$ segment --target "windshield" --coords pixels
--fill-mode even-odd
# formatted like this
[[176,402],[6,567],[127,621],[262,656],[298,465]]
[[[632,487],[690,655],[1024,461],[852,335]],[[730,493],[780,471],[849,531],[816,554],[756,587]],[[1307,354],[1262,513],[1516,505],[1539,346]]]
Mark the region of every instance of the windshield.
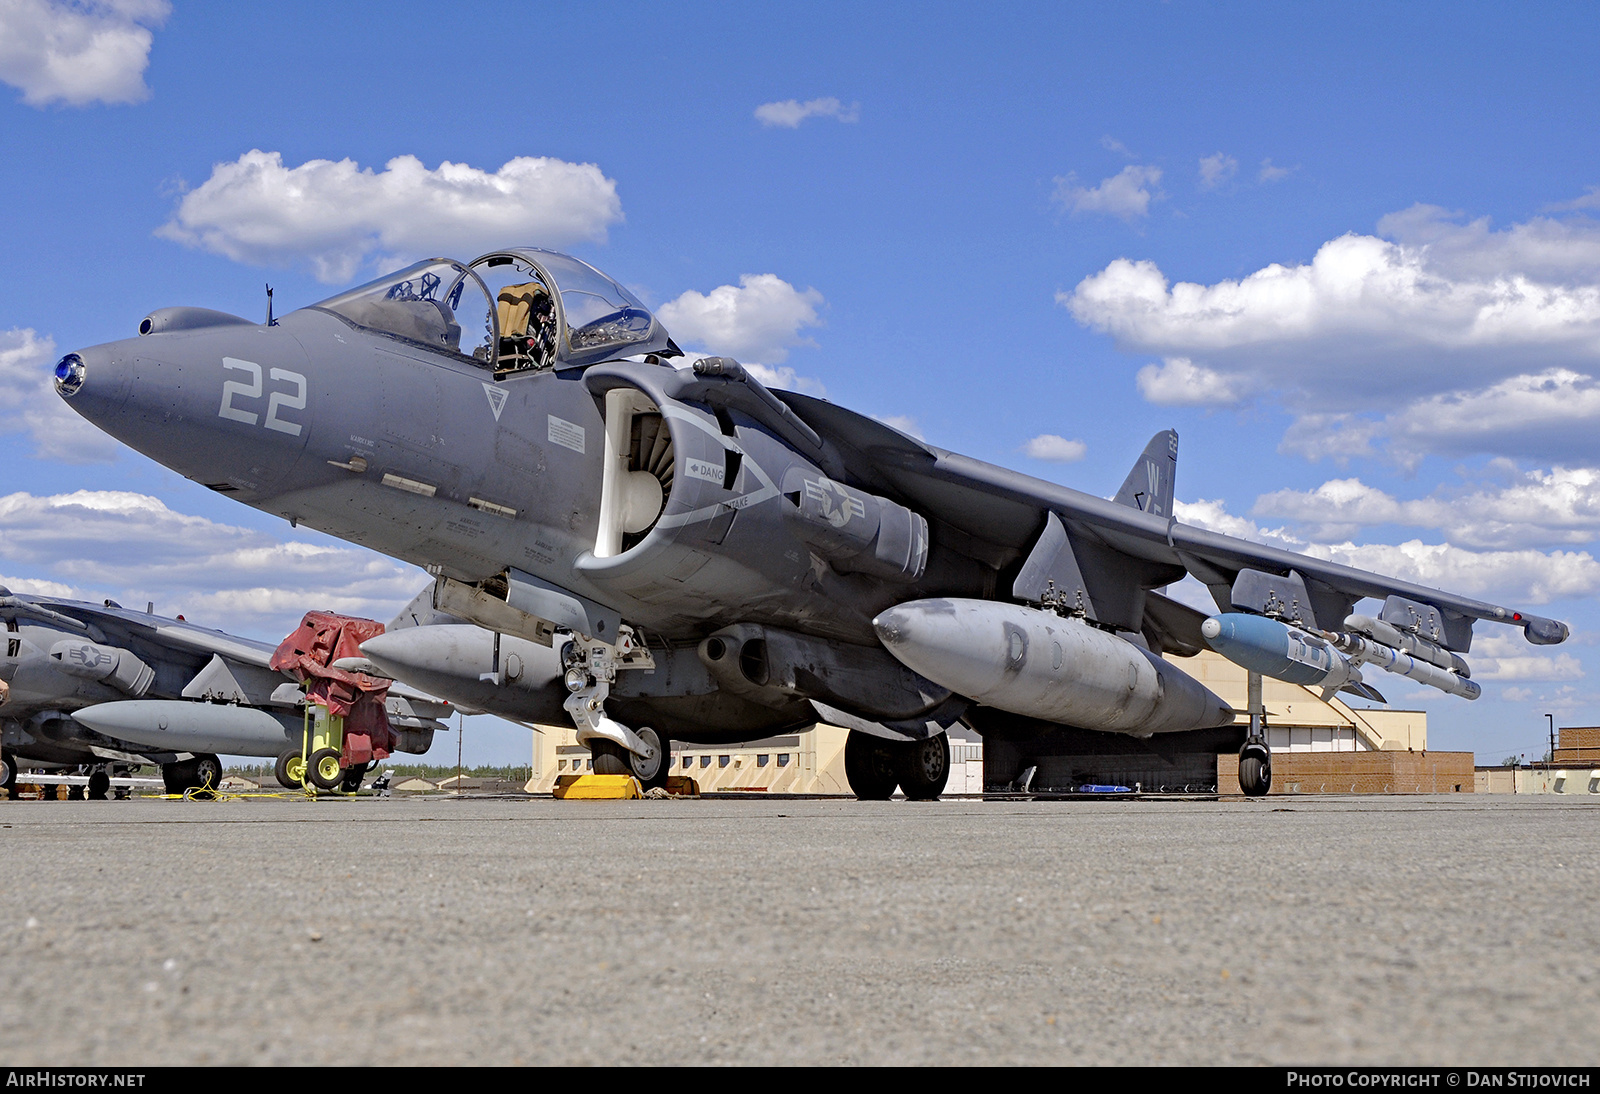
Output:
[[554,253],[544,253],[538,257],[558,285],[567,325],[568,347],[576,353],[585,354],[603,348],[620,349],[648,338],[652,316],[634,296],[606,275],[577,259]]
[[339,315],[351,323],[440,350],[473,358],[483,364],[492,364],[496,321],[480,279],[460,263],[442,259],[428,259],[313,305]]

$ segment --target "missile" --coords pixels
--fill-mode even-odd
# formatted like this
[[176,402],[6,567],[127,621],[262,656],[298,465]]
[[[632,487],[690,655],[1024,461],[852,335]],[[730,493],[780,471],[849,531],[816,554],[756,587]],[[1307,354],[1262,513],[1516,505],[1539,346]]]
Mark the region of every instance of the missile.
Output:
[[1392,625],[1364,615],[1353,614],[1344,619],[1344,629],[1370,638],[1385,646],[1408,653],[1439,668],[1456,673],[1462,677],[1471,677],[1470,668],[1465,660],[1458,655],[1420,637],[1400,630]]
[[[1360,665],[1370,663],[1387,671],[1472,701],[1481,695],[1481,687],[1461,674],[1369,637],[1343,632],[1313,633],[1268,617],[1242,613],[1225,613],[1207,619],[1201,626],[1202,635],[1213,649],[1241,667],[1285,682],[1336,690],[1347,686],[1363,694],[1371,690],[1361,679]],[[1455,656],[1439,649],[1441,659]],[[1350,617],[1366,623],[1376,622],[1362,617]]]
[[1126,733],[1134,736],[1217,727],[1234,722],[1234,712],[1221,698],[1169,663],[1132,642],[1078,620],[1019,605],[968,599],[930,599],[902,603],[878,615],[872,623],[885,648],[905,665],[940,686],[994,708],[1086,729]]
[[462,707],[507,715],[521,720],[566,724],[567,717],[562,705],[569,692],[562,683],[563,670],[558,650],[510,635],[499,635],[473,624],[438,624],[393,630],[367,639],[360,648],[363,655],[389,676]]
[[1343,632],[1332,636],[1336,645],[1357,663],[1372,663],[1383,669],[1468,700],[1476,700],[1482,693],[1481,686],[1457,673],[1430,663],[1412,654],[1385,645],[1373,639]]
[[129,700],[97,704],[72,713],[74,720],[98,733],[158,750],[265,756],[277,756],[289,740],[299,741],[303,722],[299,713],[275,715],[259,708],[178,700]]
[[1359,668],[1323,637],[1268,617],[1244,613],[1226,613],[1206,619],[1201,626],[1201,633],[1211,648],[1237,665],[1272,678],[1305,686],[1337,690],[1351,684],[1361,685],[1362,680]]

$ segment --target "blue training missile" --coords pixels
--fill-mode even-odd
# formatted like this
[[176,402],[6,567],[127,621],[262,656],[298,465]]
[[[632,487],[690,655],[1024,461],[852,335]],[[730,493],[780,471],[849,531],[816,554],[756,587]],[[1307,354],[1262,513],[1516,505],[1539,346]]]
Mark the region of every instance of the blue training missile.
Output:
[[1263,616],[1244,613],[1225,613],[1207,619],[1201,626],[1202,635],[1214,650],[1245,669],[1291,683],[1334,690],[1346,687],[1366,689],[1359,666],[1366,663],[1471,701],[1481,696],[1481,687],[1464,676],[1367,637],[1342,633],[1324,636]]
[[1363,682],[1359,669],[1324,638],[1268,617],[1244,613],[1225,613],[1206,619],[1201,626],[1201,633],[1211,648],[1237,665],[1272,678],[1304,686],[1336,689]]

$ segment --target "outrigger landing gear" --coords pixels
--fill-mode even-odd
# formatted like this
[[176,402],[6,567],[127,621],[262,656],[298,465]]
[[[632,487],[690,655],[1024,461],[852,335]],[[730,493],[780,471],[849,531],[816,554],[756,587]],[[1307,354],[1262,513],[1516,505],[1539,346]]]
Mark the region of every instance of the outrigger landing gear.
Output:
[[845,758],[846,778],[859,800],[888,801],[898,785],[908,800],[935,801],[943,791],[949,775],[950,755],[947,735],[942,733],[924,740],[903,742],[893,741],[852,730],[846,741]]
[[595,774],[632,774],[646,790],[665,785],[669,769],[670,741],[657,731],[647,726],[635,731],[605,715],[604,702],[619,669],[653,669],[654,662],[647,648],[636,643],[631,628],[621,627],[616,645],[576,636],[563,647],[564,682],[571,694],[563,705],[576,726],[578,743],[590,749]]
[[1249,734],[1239,753],[1239,780],[1242,793],[1248,796],[1263,796],[1269,793],[1271,785],[1271,763],[1270,750],[1266,738],[1266,716],[1262,694],[1262,679],[1260,673],[1250,672],[1247,678],[1247,703],[1250,720]]

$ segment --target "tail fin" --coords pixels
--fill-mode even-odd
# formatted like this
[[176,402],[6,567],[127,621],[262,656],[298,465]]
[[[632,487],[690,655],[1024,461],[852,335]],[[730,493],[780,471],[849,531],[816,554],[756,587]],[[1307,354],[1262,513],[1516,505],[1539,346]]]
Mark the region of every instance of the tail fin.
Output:
[[1155,434],[1114,498],[1116,502],[1160,517],[1171,517],[1178,446],[1178,434],[1171,429]]

